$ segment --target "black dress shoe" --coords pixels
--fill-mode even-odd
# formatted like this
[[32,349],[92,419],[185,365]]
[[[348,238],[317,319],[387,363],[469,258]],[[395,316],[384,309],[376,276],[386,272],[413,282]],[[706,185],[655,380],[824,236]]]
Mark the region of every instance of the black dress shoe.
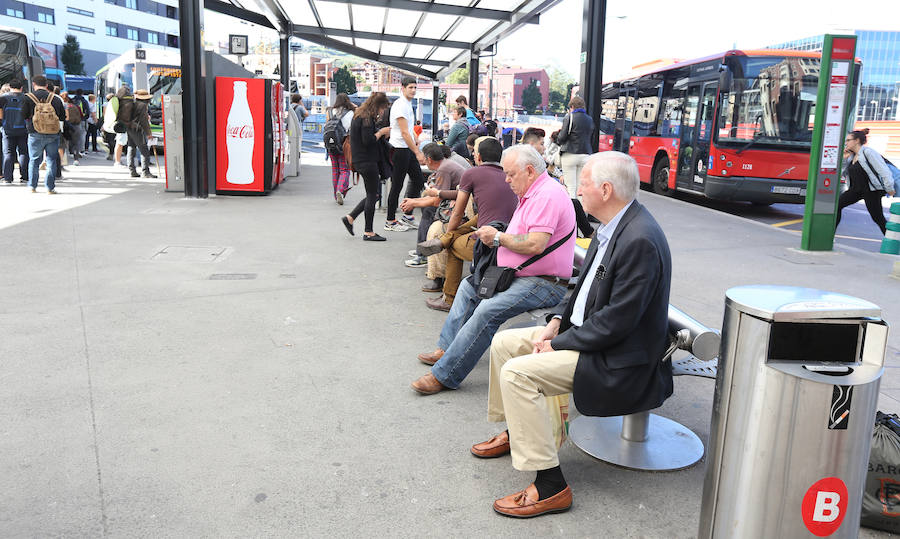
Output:
[[364,235],[363,238],[364,241],[376,241],[381,242],[386,241],[386,238],[377,234],[375,234],[371,236],[367,235]]

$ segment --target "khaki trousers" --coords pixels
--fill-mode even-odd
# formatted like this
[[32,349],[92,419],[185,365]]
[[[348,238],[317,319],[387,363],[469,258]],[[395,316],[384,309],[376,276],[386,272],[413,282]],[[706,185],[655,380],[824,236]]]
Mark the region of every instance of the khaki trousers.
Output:
[[[426,273],[426,278],[432,280],[440,278],[444,278],[446,269],[447,259],[447,251],[443,249],[440,253],[427,257],[428,263]],[[441,237],[445,232],[447,226],[439,220],[435,220],[428,229],[426,236],[426,240],[428,240]]]
[[474,245],[477,238],[473,235],[477,222],[477,217],[462,225],[452,232],[446,233],[440,237],[447,253],[447,259],[443,291],[444,299],[451,306],[462,278],[463,268],[463,261],[471,261],[473,257]]
[[513,468],[524,471],[534,471],[552,468],[559,465],[558,454],[545,397],[571,393],[579,352],[567,350],[533,354],[533,341],[544,327],[510,329],[499,332],[493,338],[490,350],[490,370],[488,420],[497,422],[506,420],[509,432]]

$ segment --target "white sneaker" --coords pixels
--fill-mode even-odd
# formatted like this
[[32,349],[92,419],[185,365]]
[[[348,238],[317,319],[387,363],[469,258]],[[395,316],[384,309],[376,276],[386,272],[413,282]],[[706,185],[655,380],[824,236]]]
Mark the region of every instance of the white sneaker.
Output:
[[389,231],[404,232],[410,230],[410,227],[404,224],[399,221],[393,222],[395,223],[385,222],[384,230]]
[[79,162],[78,160],[74,160],[73,163],[74,166],[79,166]]
[[418,253],[416,249],[414,249],[408,251],[408,255],[411,257],[415,257],[418,256]]
[[417,225],[413,216],[408,216],[404,214],[400,217],[399,221],[406,225],[410,228],[414,229],[418,229],[418,225]]

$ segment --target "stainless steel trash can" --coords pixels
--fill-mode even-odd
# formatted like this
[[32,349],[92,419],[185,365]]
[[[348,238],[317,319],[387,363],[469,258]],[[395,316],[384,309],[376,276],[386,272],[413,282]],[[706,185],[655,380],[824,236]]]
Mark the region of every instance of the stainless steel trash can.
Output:
[[888,331],[879,307],[862,299],[813,289],[776,286],[742,286],[726,291],[726,304],[708,450],[708,464],[702,500],[699,538],[736,538],[857,537],[863,489]]

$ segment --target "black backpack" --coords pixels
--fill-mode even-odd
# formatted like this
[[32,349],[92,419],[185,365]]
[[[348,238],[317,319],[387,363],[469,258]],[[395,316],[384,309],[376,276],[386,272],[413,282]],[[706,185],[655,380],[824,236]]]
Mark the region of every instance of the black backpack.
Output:
[[27,134],[27,131],[24,118],[21,111],[22,105],[24,101],[24,94],[18,93],[10,93],[6,95],[6,104],[3,108],[3,119],[2,126],[7,135],[17,136]]
[[347,135],[346,131],[341,120],[346,111],[342,109],[341,114],[332,114],[332,118],[325,123],[323,130],[323,139],[324,145],[328,153],[335,155],[343,153],[343,143],[344,139]]

